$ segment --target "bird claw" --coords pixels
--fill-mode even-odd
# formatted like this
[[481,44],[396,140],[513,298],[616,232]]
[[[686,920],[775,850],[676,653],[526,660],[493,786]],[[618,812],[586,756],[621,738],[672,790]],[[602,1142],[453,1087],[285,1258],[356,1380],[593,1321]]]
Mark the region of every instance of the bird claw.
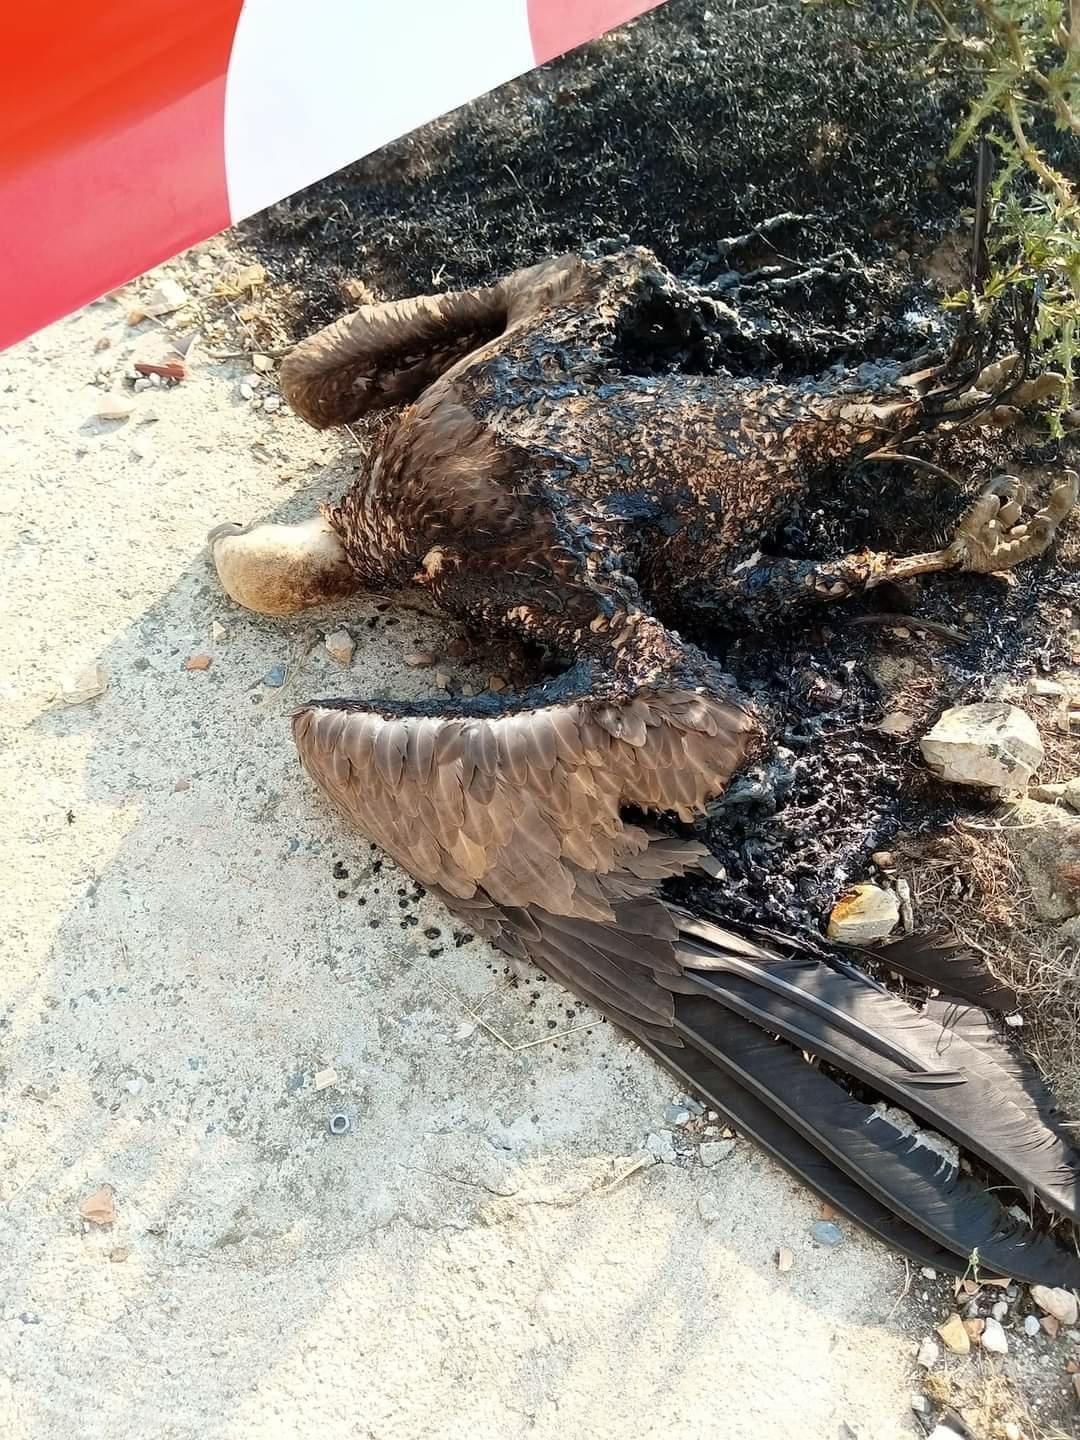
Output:
[[1043,555],[1052,542],[1059,525],[1072,511],[1080,498],[1080,478],[1074,470],[1067,470],[1052,489],[1046,504],[1025,523],[1022,518],[1027,492],[1021,481],[1012,476],[1000,476],[991,481],[962,517],[949,550],[955,564],[965,571],[988,574],[1006,571],[1028,560]]

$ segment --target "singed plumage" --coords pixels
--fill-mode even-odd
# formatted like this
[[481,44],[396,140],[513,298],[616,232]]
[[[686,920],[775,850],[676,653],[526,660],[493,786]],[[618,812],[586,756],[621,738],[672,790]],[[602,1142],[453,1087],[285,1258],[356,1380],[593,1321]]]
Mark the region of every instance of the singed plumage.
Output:
[[399,407],[365,474],[309,527],[223,527],[212,539],[225,588],[244,602],[277,614],[356,589],[422,595],[430,608],[485,632],[538,642],[567,667],[557,678],[521,691],[421,705],[338,699],[304,705],[292,722],[303,765],[338,809],[483,936],[581,994],[835,1205],[920,1261],[962,1271],[976,1248],[984,1266],[1031,1280],[1080,1283],[1080,1261],[1005,1211],[998,1199],[802,1057],[806,1051],[947,1135],[1046,1208],[1074,1219],[1080,1200],[1080,1162],[1030,1067],[1006,1050],[977,1009],[1015,1001],[980,965],[913,942],[894,951],[896,970],[934,985],[951,1004],[918,1012],[857,969],[684,912],[663,898],[663,881],[712,864],[705,847],[623,819],[626,806],[692,821],[765,744],[767,724],[730,678],[670,625],[699,604],[734,606],[747,616],[836,600],[884,576],[947,568],[1000,569],[1045,549],[1077,495],[1071,471],[1023,533],[1013,532],[1023,500],[1011,479],[989,487],[963,519],[951,547],[906,559],[866,552],[826,563],[762,557],[759,543],[820,465],[867,451],[931,413],[935,381],[900,387],[896,368],[779,383],[714,374],[635,374],[626,355],[654,314],[693,337],[736,321],[714,299],[676,283],[646,250],[629,250],[591,262],[568,256],[518,273],[488,289],[361,309],[298,347],[282,366],[282,386],[294,407],[316,426],[347,422],[375,408]]

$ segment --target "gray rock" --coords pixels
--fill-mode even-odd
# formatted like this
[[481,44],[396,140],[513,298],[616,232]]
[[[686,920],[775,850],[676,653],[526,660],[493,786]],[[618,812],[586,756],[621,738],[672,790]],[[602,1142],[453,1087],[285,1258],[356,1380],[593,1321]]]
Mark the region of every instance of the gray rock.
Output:
[[814,1241],[819,1244],[829,1248],[835,1247],[841,1244],[845,1238],[841,1228],[832,1221],[818,1220],[811,1226],[811,1234]]
[[705,1167],[710,1168],[728,1158],[735,1148],[735,1140],[708,1141],[701,1144],[699,1152],[702,1163]]
[[663,1163],[668,1164],[676,1164],[677,1156],[671,1132],[665,1130],[658,1132],[650,1133],[645,1140],[645,1149]]
[[1020,707],[1001,702],[982,702],[947,709],[920,743],[924,759],[932,770],[945,782],[1012,791],[1023,791],[1043,758],[1043,746],[1036,725]]
[[666,1123],[678,1126],[685,1126],[689,1121],[692,1114],[686,1105],[679,1103],[675,1103],[667,1106],[665,1110],[664,1117]]
[[283,664],[279,664],[272,667],[263,677],[263,684],[270,688],[279,688],[283,685],[286,674],[286,666]]
[[1008,1304],[1003,1301],[998,1301],[992,1307],[991,1314],[997,1321],[1002,1322],[1007,1318],[1009,1309]]

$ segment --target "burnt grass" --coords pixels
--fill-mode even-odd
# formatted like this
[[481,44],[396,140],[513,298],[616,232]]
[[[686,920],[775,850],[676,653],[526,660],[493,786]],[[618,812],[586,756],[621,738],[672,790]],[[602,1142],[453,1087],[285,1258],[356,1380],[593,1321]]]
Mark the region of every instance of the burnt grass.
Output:
[[[680,277],[706,287],[738,312],[739,327],[709,334],[692,316],[646,315],[626,344],[627,368],[803,373],[885,357],[905,360],[949,341],[949,325],[922,262],[960,227],[972,197],[972,165],[942,160],[967,96],[964,76],[925,69],[922,21],[891,1],[814,8],[789,0],[668,0],[658,11],[459,110],[266,211],[241,227],[245,244],[263,260],[273,281],[267,301],[284,331],[302,334],[346,310],[341,282],[361,280],[378,299],[478,284],[556,252],[645,244]],[[678,897],[727,916],[818,939],[836,897],[898,833],[930,833],[977,801],[927,780],[913,739],[884,736],[874,727],[895,704],[877,679],[882,658],[933,660],[933,684],[905,702],[917,711],[916,736],[947,705],[986,697],[1002,675],[1025,676],[1066,663],[1067,607],[1080,612],[1078,569],[1051,556],[1022,567],[1007,583],[993,577],[931,576],[906,592],[881,589],[870,602],[819,610],[803,623],[750,632],[724,617],[703,617],[692,637],[713,653],[773,718],[773,750],[701,827],[728,876],[723,885],[680,884]],[[864,465],[843,475],[827,473],[774,541],[777,553],[826,557],[866,545],[920,551],[944,542],[976,485],[1014,461],[1062,463],[1053,445],[1017,445],[965,430],[933,453],[961,482],[956,486],[897,465]],[[893,611],[957,627],[965,638],[946,642],[898,620],[910,633],[849,623],[860,608]]]

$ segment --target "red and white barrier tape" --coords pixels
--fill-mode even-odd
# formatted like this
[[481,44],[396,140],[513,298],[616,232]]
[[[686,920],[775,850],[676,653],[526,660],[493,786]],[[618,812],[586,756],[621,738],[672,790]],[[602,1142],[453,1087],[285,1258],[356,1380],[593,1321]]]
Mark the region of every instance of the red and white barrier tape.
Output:
[[5,78],[0,91],[0,349],[182,250],[482,93],[660,4],[660,0],[286,0],[52,0],[51,5],[22,3],[6,23]]

